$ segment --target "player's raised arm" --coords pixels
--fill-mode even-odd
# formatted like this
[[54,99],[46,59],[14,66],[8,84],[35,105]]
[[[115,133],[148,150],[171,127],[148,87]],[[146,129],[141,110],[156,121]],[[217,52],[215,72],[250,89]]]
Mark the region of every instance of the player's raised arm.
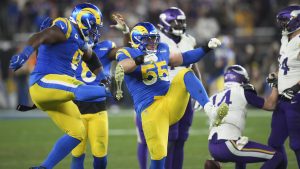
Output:
[[[112,14],[112,19],[117,23],[114,25],[110,25],[111,28],[114,28],[122,32],[123,34],[123,46],[128,47],[130,47],[131,46],[130,41],[130,30],[126,23],[124,18],[121,14],[117,13],[113,13],[115,14]],[[113,47],[108,54],[108,58],[111,60],[116,60],[116,55],[118,50],[122,48],[123,47]]]
[[50,44],[55,43],[62,42],[67,40],[67,38],[63,31],[63,30],[58,27],[53,25],[54,26],[45,29],[39,32],[32,35],[28,40],[22,52],[16,55],[15,55],[11,58],[10,65],[9,67],[15,71],[21,67],[28,59],[33,52],[42,44]]
[[221,44],[220,40],[216,38],[211,38],[207,45],[207,46],[194,49],[183,53],[175,52],[171,52],[170,55],[170,60],[169,65],[172,66],[186,66],[197,62],[202,59],[205,55],[205,54],[211,50],[220,46]]
[[276,106],[278,97],[277,80],[277,75],[274,73],[270,73],[268,77],[267,76],[267,81],[272,88],[272,91],[270,95],[264,98],[258,96],[252,84],[245,84],[243,85],[244,89],[244,92],[247,102],[253,106],[259,108],[270,111],[274,110]]

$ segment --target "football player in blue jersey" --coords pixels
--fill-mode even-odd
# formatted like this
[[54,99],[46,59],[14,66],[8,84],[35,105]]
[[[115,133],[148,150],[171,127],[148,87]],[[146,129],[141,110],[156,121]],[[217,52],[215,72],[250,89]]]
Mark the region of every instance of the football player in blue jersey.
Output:
[[56,143],[46,159],[39,167],[31,167],[34,169],[51,169],[63,159],[75,147],[85,138],[85,128],[83,122],[80,117],[80,113],[77,107],[72,100],[86,101],[100,98],[112,95],[104,86],[92,86],[86,85],[82,82],[75,79],[75,72],[81,59],[85,62],[91,71],[95,74],[101,73],[104,76],[101,63],[96,55],[87,44],[94,35],[97,34],[103,23],[101,11],[95,5],[88,3],[84,3],[75,6],[69,19],[65,18],[58,18],[53,21],[52,26],[41,31],[31,36],[27,42],[27,45],[21,53],[12,57],[10,64],[11,69],[16,70],[22,66],[34,51],[38,49],[37,63],[34,70],[30,76],[30,94],[35,105],[40,109],[46,112],[57,126],[66,133]]
[[[83,122],[86,128],[86,136],[84,140],[76,147],[72,151],[72,158],[71,169],[84,169],[85,148],[86,149],[87,140],[89,140],[91,149],[94,159],[93,165],[95,169],[105,169],[107,165],[108,132],[108,118],[106,106],[106,98],[101,98],[96,100],[90,101],[74,101],[78,107],[80,111]],[[106,77],[110,77],[110,71],[112,66],[112,60],[115,60],[115,55],[119,48],[117,48],[114,42],[107,40],[96,43],[99,37],[95,37],[93,50],[96,54],[100,60],[103,65],[105,77],[101,76],[97,76],[93,74],[91,70],[86,66],[85,62],[81,62],[78,67],[76,71],[76,78],[81,81],[88,85],[98,85],[102,82],[108,80]],[[128,46],[129,38],[129,29],[124,21],[123,17],[119,14],[114,14],[113,19],[118,23],[112,26],[123,32],[124,36],[124,46]]]
[[[195,48],[196,46],[196,39],[192,36],[186,32],[187,27],[186,20],[186,16],[184,12],[180,9],[176,7],[171,7],[161,12],[159,16],[159,22],[158,27],[159,29],[160,41],[167,44],[169,46],[169,50],[173,52],[178,51],[184,52]],[[168,143],[168,153],[166,158],[165,169],[182,169],[183,165],[184,153],[184,146],[189,136],[189,129],[192,123],[194,111],[193,108],[193,104],[190,98],[184,115],[179,122],[172,125],[169,130]],[[147,145],[144,136],[140,120],[136,119],[137,132],[138,138],[137,155],[139,163],[140,169],[147,169],[147,161],[148,156]],[[179,66],[177,67],[169,67],[169,76],[170,82],[180,70],[188,66]],[[192,64],[187,67],[192,68],[192,69],[198,78],[202,77],[197,64]]]
[[151,159],[150,169],[164,169],[165,157],[167,156],[168,134],[169,126],[179,121],[184,114],[190,96],[199,102],[204,108],[204,110],[209,117],[217,119],[216,124],[220,124],[220,120],[227,114],[228,108],[227,104],[223,104],[217,110],[210,101],[202,84],[194,74],[191,69],[187,68],[182,69],[174,78],[170,83],[169,78],[168,65],[172,66],[189,65],[198,61],[209,51],[221,45],[221,41],[213,37],[205,47],[199,48],[182,53],[170,53],[169,48],[166,44],[160,42],[160,37],[155,27],[150,22],[141,22],[134,26],[130,34],[132,48],[126,47],[118,51],[116,57],[118,62],[115,74],[116,81],[118,88],[116,96],[119,100],[122,96],[122,91],[119,89],[124,79],[133,99],[136,113],[138,118],[141,122]]
[[[80,144],[72,150],[72,158],[71,169],[83,169],[84,167],[85,152],[87,141],[88,139],[91,145],[91,149],[94,159],[93,165],[95,169],[105,169],[107,165],[108,132],[108,117],[106,107],[106,98],[105,97],[90,101],[78,101],[74,100],[74,102],[78,107],[80,111],[86,131],[86,136]],[[98,85],[102,82],[106,83],[105,81],[110,77],[111,63],[115,58],[116,53],[119,48],[117,48],[114,42],[107,40],[98,43],[101,34],[94,34],[94,36],[88,45],[93,46],[93,50],[103,65],[104,71],[105,76],[97,75],[93,74],[87,66],[85,62],[80,61],[78,68],[76,70],[76,79],[81,81],[88,85]],[[123,32],[124,36],[124,46],[129,46],[129,28],[125,22],[123,16],[117,13],[111,15],[117,24],[111,26]],[[52,22],[52,18],[46,18],[43,22],[40,28],[42,30],[50,26]]]

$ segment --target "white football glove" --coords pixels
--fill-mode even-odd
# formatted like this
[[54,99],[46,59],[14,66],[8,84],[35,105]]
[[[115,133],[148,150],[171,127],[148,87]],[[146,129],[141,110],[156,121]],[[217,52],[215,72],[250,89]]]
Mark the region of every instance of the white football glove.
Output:
[[153,63],[157,61],[158,60],[158,56],[157,58],[156,54],[152,53],[151,54],[145,55],[144,58],[144,63]]
[[208,43],[208,47],[211,49],[217,48],[217,47],[221,46],[221,41],[219,39],[215,38],[211,38],[209,42]]

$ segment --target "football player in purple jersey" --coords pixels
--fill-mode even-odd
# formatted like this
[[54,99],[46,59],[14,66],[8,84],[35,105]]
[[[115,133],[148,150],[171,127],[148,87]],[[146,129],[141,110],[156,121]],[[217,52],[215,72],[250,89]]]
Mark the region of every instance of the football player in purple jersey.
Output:
[[[214,159],[221,162],[235,162],[235,169],[245,169],[247,163],[265,162],[261,168],[264,169],[279,169],[283,161],[283,157],[281,153],[276,151],[272,148],[263,144],[248,140],[248,137],[242,135],[245,127],[247,112],[246,106],[249,104],[255,107],[266,110],[274,110],[278,96],[278,91],[273,84],[271,95],[264,99],[258,96],[255,91],[253,85],[249,84],[249,78],[246,69],[239,65],[234,65],[227,68],[224,75],[225,89],[212,96],[210,99],[216,107],[220,105],[220,104],[226,102],[229,106],[229,110],[227,115],[217,127],[210,119],[209,150]],[[213,166],[214,161],[210,160],[206,161],[206,167]],[[275,76],[270,76],[275,81],[272,83],[276,83]],[[208,166],[207,163],[212,163]]]
[[285,140],[289,137],[290,141],[290,147],[295,153],[297,160],[298,164],[298,168],[300,168],[300,92],[300,54],[299,56],[300,48],[300,6],[293,5],[295,6],[289,6],[281,10],[277,15],[277,21],[282,29],[282,33],[280,53],[278,60],[279,61],[278,80],[278,90],[280,97],[272,116],[271,131],[269,138],[268,144],[275,149],[283,154],[284,158],[284,163],[282,168],[287,168],[287,158],[285,150],[284,145]]

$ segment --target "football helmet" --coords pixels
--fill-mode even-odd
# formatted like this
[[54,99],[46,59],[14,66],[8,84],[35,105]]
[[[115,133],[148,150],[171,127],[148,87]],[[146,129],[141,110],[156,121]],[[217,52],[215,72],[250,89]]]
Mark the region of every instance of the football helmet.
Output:
[[78,27],[85,41],[88,42],[91,40],[95,41],[96,39],[97,41],[100,36],[99,29],[104,26],[103,25],[103,17],[101,12],[99,8],[96,6],[90,3],[83,3],[75,6],[71,14],[70,18],[69,18],[71,22],[78,25]]
[[234,65],[227,67],[224,74],[224,81],[225,83],[230,82],[236,82],[241,84],[245,84],[249,83],[249,77],[247,72],[245,68],[239,65]]
[[135,48],[139,49],[144,52],[148,54],[157,52],[157,46],[160,41],[160,36],[157,30],[154,25],[148,22],[140,22],[134,26],[130,33],[130,38],[132,47]]
[[176,36],[181,36],[186,30],[186,16],[184,12],[180,9],[176,7],[172,7],[165,10],[160,14],[159,19],[159,23],[158,25],[160,29],[161,30],[166,33],[172,34]]
[[281,29],[289,34],[294,32],[300,28],[300,6],[294,5],[293,6],[289,6],[283,9],[276,15],[277,21]]

